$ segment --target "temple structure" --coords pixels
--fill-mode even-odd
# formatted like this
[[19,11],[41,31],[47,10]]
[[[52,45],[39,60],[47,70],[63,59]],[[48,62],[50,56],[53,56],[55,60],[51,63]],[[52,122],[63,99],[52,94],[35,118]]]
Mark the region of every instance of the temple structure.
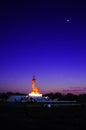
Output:
[[33,76],[32,81],[32,92],[30,93],[29,94],[30,97],[42,97],[42,95],[39,88],[37,87],[36,86],[36,81],[35,76]]

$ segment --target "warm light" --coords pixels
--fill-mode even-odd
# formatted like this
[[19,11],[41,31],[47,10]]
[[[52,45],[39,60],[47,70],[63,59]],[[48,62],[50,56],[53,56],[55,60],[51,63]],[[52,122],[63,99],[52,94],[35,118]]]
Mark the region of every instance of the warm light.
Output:
[[29,94],[30,97],[42,97],[42,93],[41,95],[40,90],[37,86],[36,88],[36,81],[35,76],[33,76],[32,83],[32,92],[30,93]]
[[32,97],[42,97],[42,94],[38,93],[31,92],[30,94],[29,92],[29,96]]

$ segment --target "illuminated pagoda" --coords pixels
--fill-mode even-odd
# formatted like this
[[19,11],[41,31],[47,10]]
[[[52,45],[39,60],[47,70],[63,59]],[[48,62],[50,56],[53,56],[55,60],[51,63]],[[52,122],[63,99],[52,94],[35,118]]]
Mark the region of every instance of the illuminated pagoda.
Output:
[[33,76],[32,83],[32,91],[33,92],[29,93],[29,97],[42,97],[42,95],[39,88],[37,87],[36,86],[36,81],[35,76]]

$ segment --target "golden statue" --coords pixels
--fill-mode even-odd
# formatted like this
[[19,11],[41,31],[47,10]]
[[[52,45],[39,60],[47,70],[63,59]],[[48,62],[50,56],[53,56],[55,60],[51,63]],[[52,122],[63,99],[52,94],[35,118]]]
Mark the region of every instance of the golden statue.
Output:
[[41,95],[40,90],[37,86],[36,88],[36,81],[35,76],[33,76],[32,83],[32,92],[30,93],[29,94],[30,97],[42,97],[42,93]]
[[40,89],[36,87],[36,81],[35,76],[33,76],[32,83],[32,92],[37,93],[35,94],[40,94]]

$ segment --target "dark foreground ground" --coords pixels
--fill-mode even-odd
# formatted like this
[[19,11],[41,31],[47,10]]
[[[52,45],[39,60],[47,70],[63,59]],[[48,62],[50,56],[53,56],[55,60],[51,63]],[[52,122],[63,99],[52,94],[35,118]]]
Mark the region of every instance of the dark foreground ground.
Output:
[[22,130],[29,129],[51,129],[49,128],[58,129],[71,130],[82,129],[82,130],[86,129],[86,106],[61,106],[48,108],[46,107],[41,106],[43,105],[38,106],[34,104],[35,105],[30,104],[32,105],[21,103],[0,103],[0,127],[2,127],[2,129],[24,129]]

